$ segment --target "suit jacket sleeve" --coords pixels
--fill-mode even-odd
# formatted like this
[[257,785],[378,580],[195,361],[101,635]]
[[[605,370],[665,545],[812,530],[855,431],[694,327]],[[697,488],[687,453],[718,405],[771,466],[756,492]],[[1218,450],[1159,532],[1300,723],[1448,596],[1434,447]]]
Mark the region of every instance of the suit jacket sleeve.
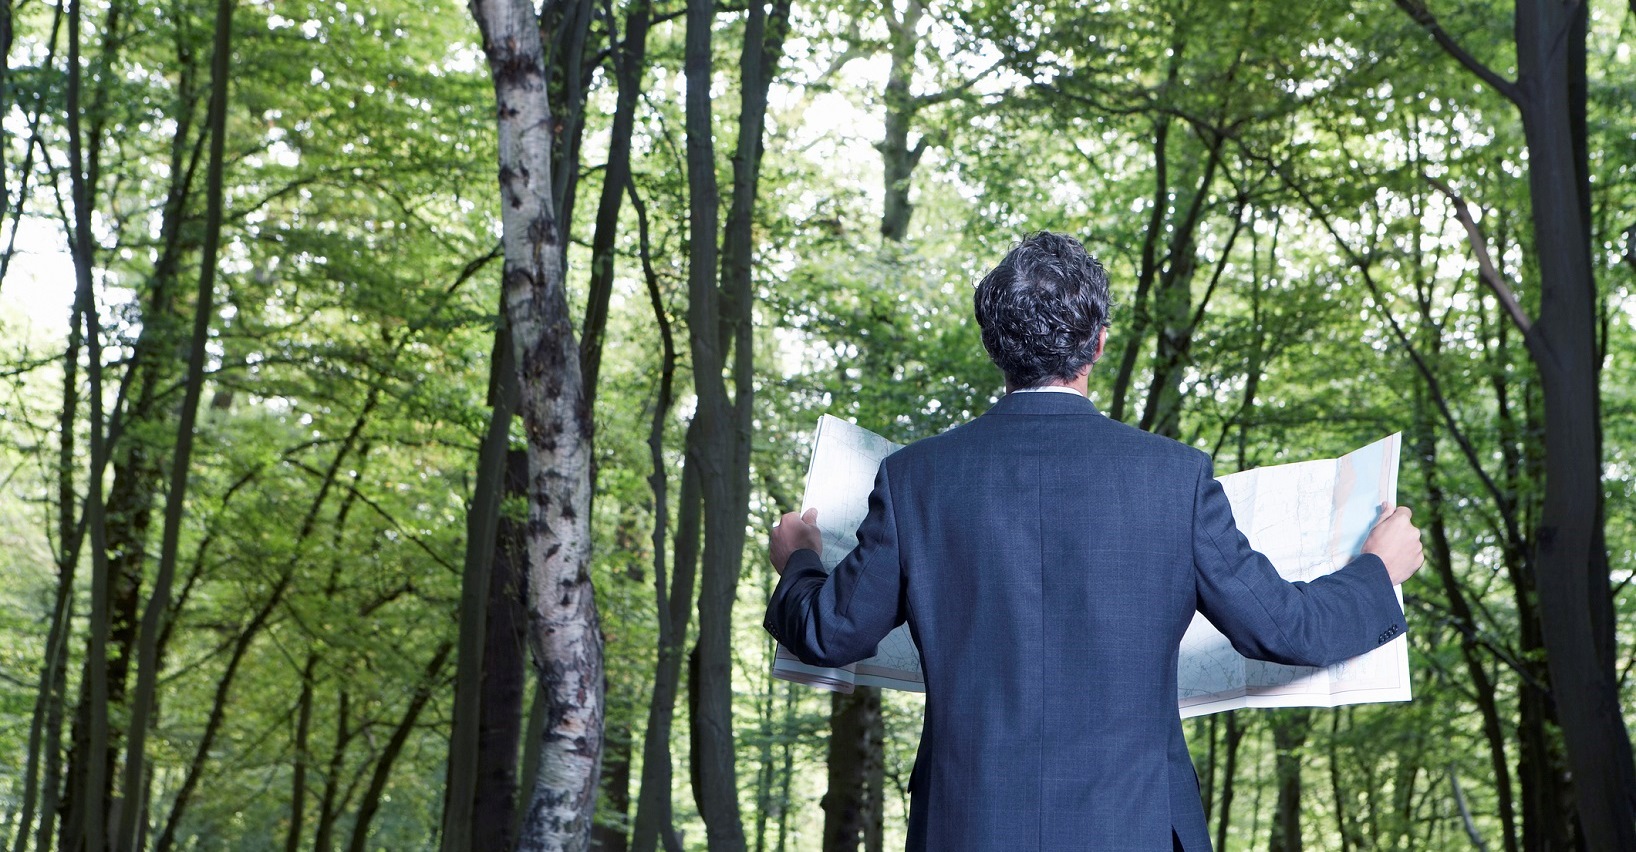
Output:
[[1197,607],[1246,657],[1291,665],[1326,666],[1365,653],[1407,631],[1402,610],[1382,560],[1371,554],[1359,555],[1339,570],[1309,583],[1284,581],[1266,557],[1252,548],[1235,524],[1230,505],[1206,458],[1201,464],[1195,504],[1194,537]]
[[857,546],[826,576],[817,553],[799,549],[791,557],[769,603],[764,626],[772,636],[808,665],[837,667],[872,656],[880,640],[905,620],[904,593],[897,532],[887,468],[883,461],[877,473],[866,516],[857,532]]

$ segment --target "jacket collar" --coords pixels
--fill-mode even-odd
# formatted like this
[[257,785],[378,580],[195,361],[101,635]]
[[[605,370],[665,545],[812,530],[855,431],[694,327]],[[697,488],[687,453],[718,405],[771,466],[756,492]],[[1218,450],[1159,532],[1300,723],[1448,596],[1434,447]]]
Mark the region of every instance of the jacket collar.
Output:
[[1057,393],[1008,393],[989,409],[988,414],[1033,416],[1044,415],[1092,415],[1100,413],[1095,404],[1088,399],[1077,394]]

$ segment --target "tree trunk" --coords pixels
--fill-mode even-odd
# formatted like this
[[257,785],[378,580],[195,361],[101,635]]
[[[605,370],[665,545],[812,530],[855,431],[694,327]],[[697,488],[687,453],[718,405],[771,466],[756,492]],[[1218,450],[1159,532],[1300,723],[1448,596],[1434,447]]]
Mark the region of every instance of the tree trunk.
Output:
[[147,782],[145,743],[149,718],[156,702],[159,661],[159,642],[170,607],[193,444],[193,431],[203,386],[207,340],[214,301],[214,287],[223,216],[223,184],[228,75],[231,53],[233,0],[217,0],[209,123],[211,140],[206,185],[207,205],[204,240],[184,393],[172,462],[158,570],[143,618],[138,649],[138,677],[136,694],[132,703],[123,789],[124,801],[114,848],[137,852],[147,810],[144,794]]
[[1299,852],[1303,848],[1300,818],[1302,802],[1301,753],[1307,738],[1311,715],[1309,710],[1301,708],[1275,712],[1273,720],[1273,732],[1277,794],[1269,852]]
[[879,817],[870,810],[869,783],[873,767],[880,757],[870,747],[874,739],[871,732],[881,724],[881,698],[879,689],[860,689],[852,695],[836,693],[831,695],[830,736],[827,757],[829,791],[820,802],[824,812],[823,849],[829,852],[857,850],[864,842],[868,826]]
[[671,820],[672,766],[669,742],[680,675],[679,661],[693,604],[693,586],[697,562],[700,506],[697,468],[684,469],[673,578],[667,580],[665,556],[669,513],[667,463],[664,457],[665,426],[673,404],[677,354],[672,327],[652,264],[648,222],[644,204],[630,184],[631,203],[638,217],[641,256],[648,295],[660,335],[661,361],[659,384],[649,429],[648,443],[651,471],[648,481],[654,496],[652,544],[658,637],[654,687],[651,694],[642,760],[643,764],[631,844],[637,852],[653,852],[661,838],[666,852],[680,852],[681,845]]
[[[1591,849],[1636,849],[1636,768],[1620,705],[1604,526],[1599,385],[1600,358],[1596,348],[1598,296],[1591,257],[1590,206],[1586,124],[1586,3],[1516,0],[1513,11],[1518,80],[1507,81],[1458,48],[1422,4],[1398,0],[1404,9],[1468,70],[1517,105],[1527,143],[1530,204],[1539,277],[1540,302],[1536,321],[1517,317],[1544,393],[1545,492],[1533,544],[1538,611],[1550,675],[1551,705],[1559,717],[1583,842]],[[1524,772],[1525,846],[1530,839],[1528,775]],[[1523,739],[1523,758],[1530,758],[1529,740]]]
[[[1129,307],[1129,328],[1114,378],[1108,417],[1121,421],[1125,421],[1129,390],[1134,380],[1136,363],[1151,319],[1150,290],[1159,270],[1158,250],[1167,212],[1170,206],[1169,155],[1170,114],[1161,111],[1153,117],[1152,149],[1153,153],[1154,189],[1141,249],[1136,288]],[[1178,79],[1183,51],[1180,43],[1172,46],[1167,67],[1166,85],[1174,85]]]
[[[477,746],[477,772],[469,850],[511,850],[518,800],[518,747],[522,737],[523,702],[527,681],[523,652],[527,638],[520,578],[526,563],[526,526],[503,514],[498,520],[488,596],[487,638],[483,655],[483,687]],[[515,449],[507,454],[504,489],[508,497],[523,498],[527,488],[527,454]]]
[[[581,362],[588,409],[594,411],[615,268],[615,245],[621,202],[630,179],[630,158],[635,112],[639,96],[651,10],[649,0],[637,0],[626,10],[626,37],[612,51],[618,88],[608,153],[592,240],[591,277],[581,341]],[[630,713],[621,713],[614,723],[616,730],[607,735],[604,761],[606,802],[602,812],[609,818],[595,827],[592,842],[595,849],[625,852],[629,845],[630,795],[632,738]],[[597,471],[592,467],[593,495]]]
[[631,175],[630,158],[636,106],[640,95],[651,12],[651,0],[635,0],[628,9],[625,18],[626,36],[613,54],[618,89],[610,137],[610,145],[592,239],[591,274],[585,319],[581,335],[581,362],[589,408],[594,406],[614,275],[615,245],[621,202]]
[[[752,302],[752,217],[758,184],[768,90],[787,25],[790,0],[775,0],[770,11],[761,0],[750,3],[740,64],[742,71],[737,147],[733,159],[733,189],[720,253],[716,251],[718,199],[710,109],[712,0],[689,0],[685,57],[687,153],[690,206],[689,329],[698,404],[686,464],[700,467],[705,529],[699,602],[697,712],[690,719],[694,752],[695,795],[712,850],[742,852],[746,844],[739,810],[732,714],[731,614],[741,570],[748,508],[750,440],[754,398]],[[725,380],[731,346],[734,395],[729,399]]]
[[82,82],[81,35],[84,12],[81,0],[71,0],[68,22],[69,34],[67,104],[70,184],[74,210],[71,252],[75,271],[77,312],[84,322],[90,396],[90,473],[87,486],[86,513],[92,550],[88,648],[85,669],[86,718],[83,778],[68,777],[68,808],[64,823],[65,852],[101,852],[106,846],[106,812],[104,798],[108,783],[109,736],[108,703],[109,699],[108,656],[110,584],[103,488],[103,470],[107,456],[103,399],[101,328],[93,284],[94,257],[91,225],[97,134],[92,132],[91,153],[85,151],[81,99]]
[[473,817],[479,773],[479,744],[483,699],[487,691],[485,655],[490,635],[487,622],[494,596],[491,592],[492,575],[498,566],[496,546],[506,474],[510,426],[516,406],[516,371],[511,351],[512,343],[502,311],[495,334],[489,381],[490,421],[478,454],[476,480],[466,524],[467,540],[462,585],[456,678],[441,840],[441,852],[465,852],[478,826]]
[[1540,273],[1541,299],[1538,318],[1524,338],[1539,372],[1544,397],[1546,474],[1543,504],[1535,542],[1539,608],[1556,711],[1559,716],[1584,840],[1591,849],[1636,849],[1636,769],[1621,709],[1604,529],[1599,392],[1600,361],[1596,351],[1596,288],[1590,254],[1589,186],[1585,157],[1585,3],[1517,0],[1515,19],[1521,112],[1528,146],[1531,206]]
[[[25,776],[24,799],[13,852],[24,852],[32,829],[37,790],[43,790],[39,829],[36,835],[36,850],[47,850],[57,810],[62,723],[66,698],[67,648],[71,632],[74,582],[82,538],[78,531],[74,474],[74,433],[78,399],[77,367],[82,342],[77,307],[71,313],[69,340],[63,362],[62,405],[59,420],[59,440],[57,470],[57,560],[58,582],[30,731],[29,752]],[[37,788],[43,762],[44,783]]]
[[313,849],[317,852],[329,852],[334,848],[333,839],[336,824],[341,808],[338,802],[342,771],[348,746],[355,731],[349,731],[349,692],[343,687],[338,694],[337,704],[335,741],[328,764],[315,832]]
[[286,833],[285,852],[299,852],[304,828],[305,807],[307,794],[307,772],[311,757],[310,748],[311,720],[314,697],[314,674],[319,657],[317,650],[310,650],[302,672],[301,691],[298,699],[296,728],[293,746],[293,762],[290,802],[290,814]]
[[627,823],[629,818],[631,770],[630,761],[632,732],[629,712],[623,714],[617,724],[610,725],[606,737],[607,747],[603,770],[606,801],[603,810],[608,819],[595,825],[590,848],[601,852],[628,852],[630,844]]
[[[78,517],[74,477],[74,432],[78,395],[77,366],[82,340],[77,302],[71,313],[69,346],[65,355],[57,471],[59,547],[58,552],[59,594],[42,674],[43,690],[38,700],[44,704],[45,728],[43,751],[44,764],[39,827],[35,834],[37,852],[49,850],[51,838],[55,837],[62,785],[61,743],[67,702],[68,645],[72,630],[73,590],[84,535]],[[22,836],[13,852],[22,852]]]
[[1245,732],[1238,722],[1235,711],[1227,711],[1224,737],[1226,753],[1222,776],[1222,782],[1215,848],[1221,850],[1227,850],[1227,839],[1235,788],[1238,751]]
[[[736,507],[735,493],[738,476],[731,409],[723,379],[725,363],[717,263],[719,190],[717,185],[710,98],[713,63],[711,40],[715,7],[713,0],[689,0],[687,5],[684,67],[686,79],[686,152],[689,192],[689,334],[698,404],[687,434],[686,470],[698,470],[705,528],[699,612],[701,645],[709,642],[712,660],[722,659],[725,671],[712,667],[711,676],[721,682],[710,691],[707,717],[697,688],[689,690],[693,793],[706,827],[708,847],[719,852],[742,852],[745,843],[739,817],[731,719],[730,659],[727,655],[731,627],[730,612],[742,554],[743,518],[735,526],[726,516]],[[760,0],[751,0],[752,27],[762,21]],[[690,661],[690,687],[703,687],[691,673],[698,667]],[[696,661],[700,650],[696,646],[690,657]]]
[[436,690],[442,669],[453,646],[451,642],[445,642],[438,646],[398,725],[394,729],[372,771],[370,783],[364,795],[355,821],[347,852],[365,852],[373,819],[378,810],[393,767],[414,728],[420,714]]
[[1477,638],[1480,628],[1453,569],[1453,549],[1450,543],[1445,521],[1446,507],[1437,466],[1436,438],[1422,393],[1416,392],[1416,447],[1422,466],[1426,493],[1425,526],[1432,542],[1430,561],[1441,582],[1456,629],[1461,633],[1461,651],[1483,723],[1483,730],[1489,749],[1490,769],[1494,777],[1496,802],[1506,852],[1517,852],[1516,821],[1504,730],[1496,699],[1496,686],[1489,674]]
[[587,847],[594,813],[602,745],[604,677],[601,637],[590,574],[590,416],[586,408],[578,351],[568,313],[559,229],[552,197],[552,116],[546,93],[546,62],[539,19],[524,0],[476,0],[471,6],[482,33],[498,104],[500,197],[505,262],[502,282],[519,375],[520,405],[529,452],[527,592],[530,642],[546,705],[539,772],[519,840],[519,848],[581,850]]
[[595,56],[599,45],[592,42],[593,0],[543,0],[539,17],[539,27],[545,52],[547,83],[545,99],[554,106],[550,111],[552,147],[550,152],[551,172],[551,210],[559,229],[558,238],[559,264],[565,268],[580,175],[580,150],[584,128],[584,107],[594,75],[584,59],[588,50]]

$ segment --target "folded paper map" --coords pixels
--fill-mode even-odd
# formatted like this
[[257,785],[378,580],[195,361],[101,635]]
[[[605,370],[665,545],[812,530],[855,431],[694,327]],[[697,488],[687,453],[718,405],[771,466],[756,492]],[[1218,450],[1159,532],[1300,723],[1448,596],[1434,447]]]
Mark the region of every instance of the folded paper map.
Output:
[[[1338,569],[1359,552],[1384,503],[1395,503],[1401,437],[1395,434],[1341,457],[1261,468],[1219,478],[1239,526],[1253,547],[1265,553],[1286,580],[1308,581]],[[1178,671],[1178,706],[1183,717],[1247,707],[1326,706],[1411,699],[1406,638],[1402,636],[1362,656],[1325,668],[1287,666],[1246,659],[1201,615],[1196,615],[1181,644]],[[819,420],[802,508],[818,508],[824,537],[822,564],[830,570],[854,547],[880,461],[900,446],[860,427],[827,415]],[[879,645],[874,657],[840,669],[807,666],[780,645],[772,668],[775,677],[847,693],[860,685],[924,691],[919,654],[905,624],[892,631]]]

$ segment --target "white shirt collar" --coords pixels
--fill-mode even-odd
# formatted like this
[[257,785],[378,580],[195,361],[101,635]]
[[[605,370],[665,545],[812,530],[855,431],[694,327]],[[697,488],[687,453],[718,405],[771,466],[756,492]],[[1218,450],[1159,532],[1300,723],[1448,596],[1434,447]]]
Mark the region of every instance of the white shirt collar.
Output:
[[1070,387],[1058,385],[1049,385],[1026,388],[1021,388],[1010,391],[1012,393],[1032,393],[1051,392],[1072,394],[1078,396],[1082,396],[1078,391]]

